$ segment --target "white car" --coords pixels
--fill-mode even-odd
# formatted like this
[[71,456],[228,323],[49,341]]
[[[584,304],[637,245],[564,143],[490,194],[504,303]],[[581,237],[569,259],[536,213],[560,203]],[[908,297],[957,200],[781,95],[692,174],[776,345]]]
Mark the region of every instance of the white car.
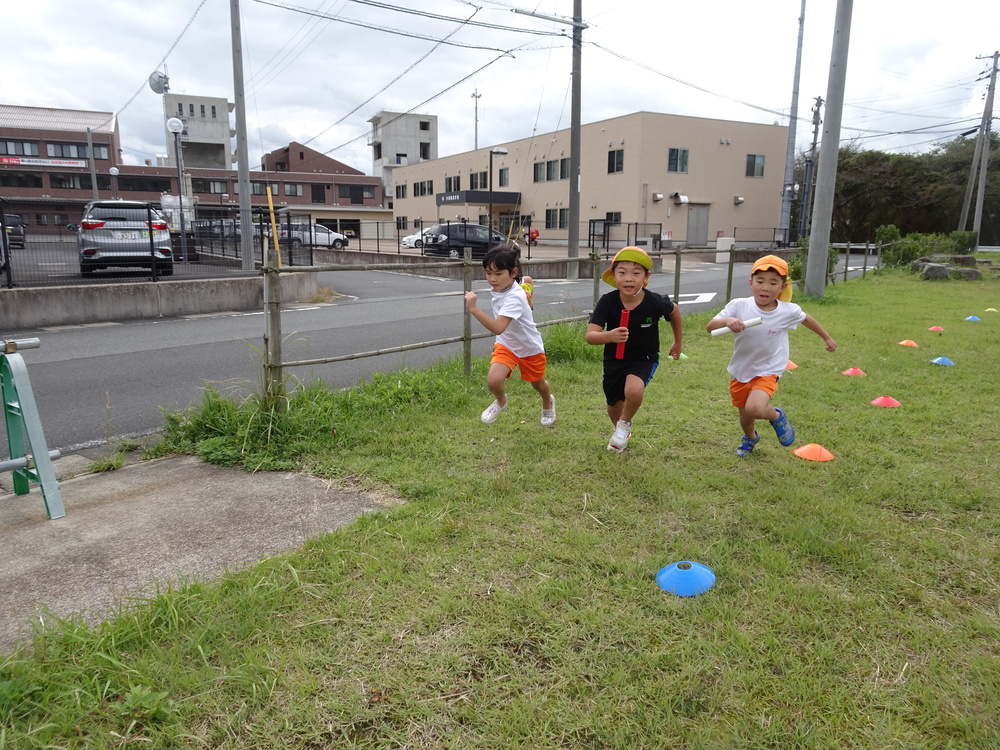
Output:
[[278,235],[281,242],[290,244],[293,248],[303,244],[324,247],[331,247],[338,250],[348,245],[349,241],[345,235],[333,231],[323,225],[315,224],[311,226],[295,224],[291,226],[291,238],[288,237],[288,226],[279,224]]
[[423,236],[421,231],[413,234],[406,236],[401,239],[401,246],[408,248],[421,248],[423,245]]

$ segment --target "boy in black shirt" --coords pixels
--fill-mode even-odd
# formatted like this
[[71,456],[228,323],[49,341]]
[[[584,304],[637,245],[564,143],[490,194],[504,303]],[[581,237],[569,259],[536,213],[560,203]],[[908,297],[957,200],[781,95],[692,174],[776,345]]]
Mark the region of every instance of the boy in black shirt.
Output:
[[642,404],[645,387],[652,378],[659,362],[659,343],[658,320],[662,317],[670,322],[674,338],[669,354],[675,361],[681,355],[682,326],[679,308],[667,297],[645,289],[651,272],[652,260],[644,251],[636,247],[625,247],[616,254],[609,269],[602,275],[602,279],[617,289],[601,297],[592,314],[586,334],[587,344],[604,345],[604,374],[603,385],[607,403],[607,412],[615,428],[607,447],[609,451],[623,452],[631,436],[632,419]]

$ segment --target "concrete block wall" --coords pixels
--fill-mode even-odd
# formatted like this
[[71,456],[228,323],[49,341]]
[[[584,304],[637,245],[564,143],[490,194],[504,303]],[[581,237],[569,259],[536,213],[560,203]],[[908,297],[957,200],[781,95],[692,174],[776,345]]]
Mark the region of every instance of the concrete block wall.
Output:
[[[263,309],[263,276],[243,278],[208,279],[52,287],[0,289],[0,336],[12,331],[35,329],[40,327],[180,316],[192,314]],[[315,273],[286,274],[279,278],[282,303],[307,301],[317,294],[317,278]]]

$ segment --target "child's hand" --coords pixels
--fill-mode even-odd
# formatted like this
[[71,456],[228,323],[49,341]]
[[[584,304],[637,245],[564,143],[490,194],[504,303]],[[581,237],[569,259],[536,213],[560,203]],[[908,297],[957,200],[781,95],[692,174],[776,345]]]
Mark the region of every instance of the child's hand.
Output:
[[475,293],[470,291],[465,293],[464,297],[465,303],[466,308],[471,311],[477,307],[477,296]]
[[825,341],[826,345],[826,350],[830,352],[834,352],[837,347],[837,343],[830,336],[823,340]]
[[622,343],[627,341],[629,332],[627,327],[619,327],[609,331],[610,337],[610,343]]
[[681,346],[679,342],[675,341],[671,347],[670,346],[669,355],[672,359],[677,360],[679,359],[681,352]]

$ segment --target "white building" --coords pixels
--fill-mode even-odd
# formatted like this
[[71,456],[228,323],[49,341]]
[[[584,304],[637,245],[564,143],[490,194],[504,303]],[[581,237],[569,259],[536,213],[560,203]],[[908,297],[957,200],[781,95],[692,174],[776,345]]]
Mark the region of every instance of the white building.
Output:
[[231,169],[234,159],[231,143],[236,134],[230,123],[229,114],[235,107],[224,98],[206,97],[167,93],[163,95],[164,117],[164,131],[168,154],[164,165],[176,168],[174,136],[166,127],[166,120],[176,116],[184,123],[181,139],[183,154],[182,160],[185,168]]
[[438,128],[436,116],[381,111],[368,120],[372,125],[368,144],[372,150],[372,175],[382,178],[384,195],[386,196],[387,207],[392,208],[395,182],[394,171],[398,168],[438,158]]

